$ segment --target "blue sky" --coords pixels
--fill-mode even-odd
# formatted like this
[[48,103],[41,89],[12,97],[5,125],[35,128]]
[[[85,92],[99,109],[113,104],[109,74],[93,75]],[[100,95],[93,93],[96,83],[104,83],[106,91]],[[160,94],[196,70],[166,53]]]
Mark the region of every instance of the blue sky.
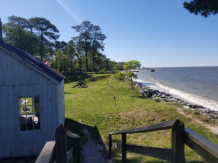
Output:
[[105,50],[103,53],[112,60],[119,62],[133,60],[137,60],[141,62],[143,67],[172,67],[195,66],[218,66],[218,15],[212,16],[206,18],[189,13],[183,6],[183,0],[151,0],[153,1],[145,0],[18,0],[0,0],[1,7],[0,14],[3,23],[6,23],[8,16],[14,15],[26,18],[37,17],[43,17],[51,21],[59,30],[61,35],[59,40],[68,42],[72,36],[79,35],[71,27],[79,24],[83,21],[89,21],[95,25],[99,25],[104,33],[107,37],[105,41]]

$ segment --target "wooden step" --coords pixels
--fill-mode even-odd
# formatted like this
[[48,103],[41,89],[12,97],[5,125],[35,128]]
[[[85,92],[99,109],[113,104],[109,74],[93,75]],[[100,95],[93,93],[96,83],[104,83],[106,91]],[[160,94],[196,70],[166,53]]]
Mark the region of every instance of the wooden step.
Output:
[[82,160],[81,163],[115,163],[111,160],[101,159],[90,159],[86,160]]

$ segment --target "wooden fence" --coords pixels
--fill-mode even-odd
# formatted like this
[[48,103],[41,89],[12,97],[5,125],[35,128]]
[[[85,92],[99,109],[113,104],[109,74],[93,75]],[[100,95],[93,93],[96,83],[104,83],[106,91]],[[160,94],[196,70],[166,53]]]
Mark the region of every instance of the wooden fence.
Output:
[[[114,132],[109,134],[109,159],[111,159],[111,147],[122,150],[122,163],[126,163],[126,153],[127,151],[135,153],[153,157],[168,161],[175,163],[185,163],[184,147],[185,143],[187,145],[206,160],[206,161],[211,162],[218,162],[218,146],[203,137],[197,133],[188,128],[185,128],[183,123],[176,119],[176,120],[169,121],[153,125],[146,127],[137,128],[133,129],[125,130]],[[126,144],[126,134],[140,133],[144,132],[148,132],[161,130],[165,130],[166,129],[172,129],[172,139],[171,137],[172,144],[172,149],[162,148],[148,147],[142,146],[130,145]],[[112,142],[112,135],[116,135],[121,133],[122,137],[122,143],[120,143]]]
[[[80,161],[80,152],[79,141],[80,137],[77,135],[72,133],[66,128],[62,125],[61,125],[56,129],[55,136],[55,141],[51,141],[47,142],[42,150],[35,163],[55,163],[53,162],[60,163],[67,163],[73,156],[74,163],[79,163]],[[68,152],[67,150],[67,136],[73,138],[73,146]]]

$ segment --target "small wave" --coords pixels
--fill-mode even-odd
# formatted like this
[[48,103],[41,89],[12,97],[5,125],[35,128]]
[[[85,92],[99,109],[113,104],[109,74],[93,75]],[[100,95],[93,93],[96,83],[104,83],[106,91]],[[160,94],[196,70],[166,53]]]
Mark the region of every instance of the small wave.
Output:
[[206,108],[208,108],[212,110],[218,111],[218,102],[211,100],[205,98],[197,95],[192,94],[185,92],[169,87],[163,85],[159,83],[157,83],[155,84],[148,81],[147,82],[139,79],[134,80],[138,82],[139,82],[152,88],[152,89],[156,89],[162,92],[165,92],[175,96],[176,97],[193,104],[200,105]]

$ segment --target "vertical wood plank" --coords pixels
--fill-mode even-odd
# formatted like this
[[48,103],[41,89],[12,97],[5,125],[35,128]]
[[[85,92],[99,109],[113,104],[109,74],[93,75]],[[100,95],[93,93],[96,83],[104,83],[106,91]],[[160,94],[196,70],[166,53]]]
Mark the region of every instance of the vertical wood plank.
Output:
[[30,68],[25,65],[25,67],[26,73],[25,71],[26,75],[26,78],[25,79],[27,83],[25,83],[29,86],[31,83],[31,77]]
[[184,123],[182,122],[180,122],[177,127],[173,128],[172,131],[172,163],[185,163],[184,148],[185,133],[184,128]]
[[10,130],[11,125],[11,121],[13,121],[13,119],[10,121],[9,122],[10,118],[10,114],[11,110],[10,105],[10,94],[9,87],[7,86],[2,87],[3,89],[3,107],[2,109],[4,117],[3,115],[3,122],[2,120],[4,128],[3,130],[4,138],[3,136],[4,150],[4,157],[10,157],[11,155],[11,139],[13,135],[11,135],[11,128]]
[[2,84],[2,76],[3,78],[2,74],[2,70],[3,66],[2,67],[3,61],[3,53],[4,52],[0,51],[0,87]]
[[30,70],[30,84],[32,85],[36,85],[36,72],[31,69]]
[[2,63],[1,68],[2,81],[2,85],[6,85],[6,72],[7,74],[6,67],[6,53],[5,55],[2,51],[1,54],[1,65]]
[[109,159],[111,159],[111,153],[112,141],[112,135],[109,135]]
[[56,139],[55,138],[55,132],[57,128],[60,124],[58,122],[57,114],[56,113],[57,109],[56,102],[56,98],[55,100],[56,94],[55,96],[56,92],[56,89],[55,91],[56,85],[51,85],[52,91],[52,99],[51,100],[52,108],[53,112],[52,110],[53,118],[53,122],[54,124],[52,130],[52,140]]
[[[3,104],[2,106],[3,102],[2,90],[2,86],[0,86],[0,102],[1,106],[0,117],[0,131],[3,131],[4,130],[3,121],[4,120],[3,116],[2,112],[3,114],[2,108],[3,110]],[[3,132],[0,132],[0,158],[3,158],[4,156],[4,151],[3,136]],[[1,68],[0,70],[1,72]]]
[[59,163],[66,163],[67,161],[67,136],[58,128],[57,127],[55,134],[56,150],[56,162]]
[[7,129],[10,134],[10,140],[7,141],[10,141],[10,147],[11,157],[13,156],[16,150],[15,144],[14,146],[16,139],[15,141],[16,137],[16,128],[15,123],[16,125],[16,119],[15,114],[16,110],[14,109],[17,109],[18,111],[19,108],[15,106],[16,98],[14,92],[14,88],[11,84],[11,86],[8,86],[9,97],[8,98],[8,108],[9,114],[7,118],[8,118],[8,122],[7,126],[8,125]]
[[13,59],[13,79],[14,85],[20,85],[20,75],[18,66],[19,62],[15,59]]
[[126,163],[126,134],[122,134],[122,163]]
[[80,146],[79,141],[80,143],[80,138],[74,138],[72,139],[73,143],[73,155],[74,163],[79,163],[80,161]]
[[7,76],[8,80],[7,78],[7,84],[8,86],[12,86],[13,84],[13,67],[12,63],[13,59],[11,56],[7,55],[7,60],[6,58],[7,62],[6,60],[7,64]]
[[48,131],[47,129],[48,133],[48,139],[47,141],[55,140],[53,139],[52,138],[54,134],[52,131],[53,131],[53,126],[55,125],[55,121],[53,121],[54,119],[54,113],[53,115],[54,109],[52,107],[52,101],[51,103],[52,97],[52,93],[53,95],[52,88],[50,85],[43,85],[43,87],[47,87],[47,98],[46,96],[47,100],[47,104],[46,107],[47,107],[46,109],[48,110],[49,118],[47,118],[48,124],[49,124],[48,127]]

